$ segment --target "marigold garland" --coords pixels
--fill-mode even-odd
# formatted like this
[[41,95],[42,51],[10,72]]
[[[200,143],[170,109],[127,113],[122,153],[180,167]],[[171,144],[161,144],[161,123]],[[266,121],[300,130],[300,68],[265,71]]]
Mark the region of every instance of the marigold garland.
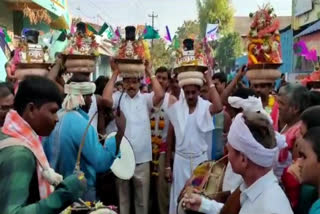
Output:
[[164,111],[165,110],[157,108],[153,108],[151,112],[150,122],[152,137],[151,135],[152,151],[152,157],[151,172],[152,176],[158,176],[159,174],[159,169],[158,167],[159,165],[160,147],[163,142],[162,141],[162,133],[165,126],[165,122]]

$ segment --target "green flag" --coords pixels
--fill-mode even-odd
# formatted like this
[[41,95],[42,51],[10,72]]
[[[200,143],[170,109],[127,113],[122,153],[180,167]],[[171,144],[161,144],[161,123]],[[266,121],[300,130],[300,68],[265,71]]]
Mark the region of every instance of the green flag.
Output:
[[159,39],[160,37],[159,33],[151,26],[146,26],[145,28],[144,35],[144,39]]
[[100,29],[99,33],[97,34],[102,35],[109,26],[108,24],[104,23]]
[[176,50],[180,48],[180,42],[178,38],[176,37],[178,36],[174,36],[172,43],[172,47],[175,51]]
[[92,32],[94,34],[98,34],[98,33],[91,25],[87,24],[87,27],[88,31]]
[[5,37],[5,41],[8,43],[12,42],[11,38],[10,37],[8,34],[6,29],[4,27],[3,30]]
[[113,30],[108,24],[104,23],[101,28],[98,34],[102,36],[102,35],[106,35],[107,38],[110,39],[114,38],[114,32]]

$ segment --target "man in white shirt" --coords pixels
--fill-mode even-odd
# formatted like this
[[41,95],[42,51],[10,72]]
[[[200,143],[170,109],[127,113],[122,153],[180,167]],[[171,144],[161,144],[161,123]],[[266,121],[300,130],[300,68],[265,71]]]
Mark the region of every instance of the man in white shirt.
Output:
[[[152,159],[151,136],[149,113],[152,107],[158,105],[164,97],[164,93],[161,86],[154,75],[151,75],[151,66],[146,63],[146,75],[151,78],[154,94],[141,94],[139,90],[140,82],[140,77],[127,77],[123,78],[123,83],[125,91],[122,95],[119,91],[113,94],[113,89],[119,73],[119,67],[112,61],[112,66],[113,74],[105,89],[102,97],[112,103],[114,109],[119,107],[124,114],[127,122],[126,124],[125,135],[132,145],[136,161],[136,167],[133,178],[129,181],[117,179],[119,194],[120,214],[129,214],[133,213],[130,208],[131,196],[131,191],[133,191],[135,208],[135,213],[144,214],[148,213],[149,190],[150,184],[150,162]],[[130,188],[130,181],[133,182],[133,189]]]
[[[199,163],[208,160],[208,147],[211,142],[212,131],[214,128],[212,121],[214,117],[212,115],[222,111],[223,107],[218,93],[211,79],[211,74],[207,71],[205,74],[206,83],[209,87],[209,98],[211,102],[204,100],[200,97],[200,89],[203,84],[203,74],[199,72],[185,72],[182,76],[178,75],[179,84],[183,89],[185,96],[180,98],[179,100],[169,104],[169,108],[167,113],[175,131],[176,140],[173,173],[173,180],[170,197],[170,205],[169,214],[175,214],[177,209],[177,199],[186,182],[190,177],[192,172]],[[167,169],[170,169],[170,162],[166,160]],[[170,160],[172,154],[167,153],[167,160]],[[182,77],[188,75],[192,78],[181,79]]]
[[241,175],[244,181],[240,186],[230,197],[224,205],[220,203],[206,199],[196,194],[185,195],[183,199],[183,206],[188,209],[210,214],[231,214],[235,213],[244,214],[292,214],[293,212],[289,202],[283,191],[279,185],[276,177],[273,172],[272,167],[276,160],[277,154],[279,150],[276,141],[274,131],[267,117],[259,112],[246,112],[237,115],[231,127],[228,137],[228,155],[233,171]]

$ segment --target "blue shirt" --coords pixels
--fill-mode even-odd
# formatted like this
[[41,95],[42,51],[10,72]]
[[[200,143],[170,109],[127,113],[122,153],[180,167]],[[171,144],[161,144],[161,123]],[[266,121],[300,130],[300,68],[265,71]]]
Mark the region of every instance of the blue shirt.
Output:
[[309,214],[319,214],[320,212],[320,199],[318,199],[312,206],[309,212]]
[[[55,169],[55,171],[59,173],[65,177],[72,174],[74,171],[79,147],[89,121],[88,115],[80,109],[65,113],[59,120],[50,136],[43,139],[43,147],[51,167]],[[111,166],[116,156],[116,142],[115,137],[109,139],[105,142],[106,148],[101,145],[98,138],[98,135],[93,126],[90,126],[87,133],[81,155],[80,168],[84,173],[89,187],[95,186],[96,180],[96,173],[106,172]]]

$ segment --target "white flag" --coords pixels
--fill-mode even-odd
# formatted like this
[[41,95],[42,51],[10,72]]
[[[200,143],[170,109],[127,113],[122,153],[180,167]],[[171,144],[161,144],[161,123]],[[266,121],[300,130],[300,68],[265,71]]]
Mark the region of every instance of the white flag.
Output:
[[207,41],[213,41],[218,39],[218,31],[219,25],[217,24],[207,24],[206,33]]

